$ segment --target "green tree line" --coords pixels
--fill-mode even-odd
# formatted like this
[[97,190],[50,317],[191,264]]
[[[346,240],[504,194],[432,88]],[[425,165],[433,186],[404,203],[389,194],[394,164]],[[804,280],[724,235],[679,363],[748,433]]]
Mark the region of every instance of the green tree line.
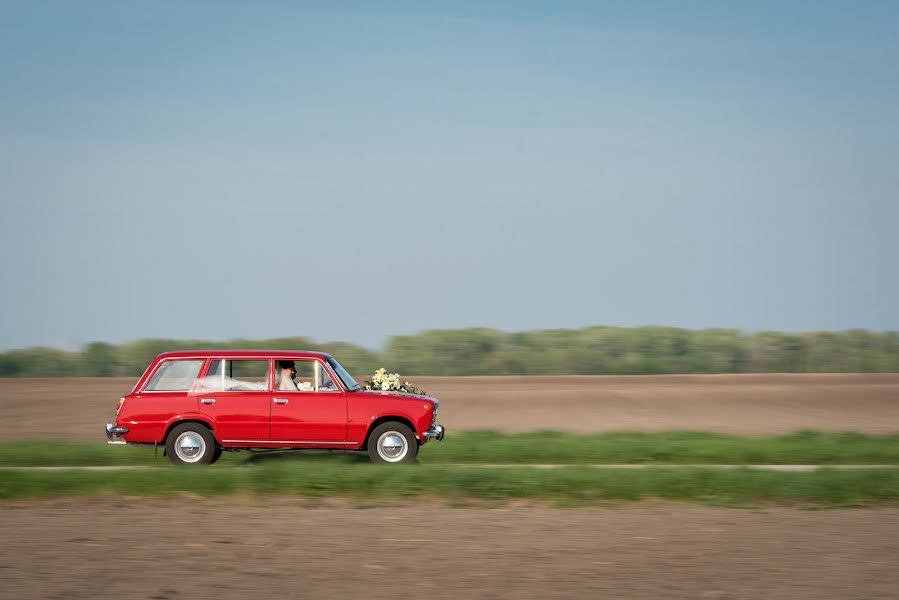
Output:
[[0,377],[93,376],[139,376],[158,353],[174,350],[243,348],[247,349],[322,350],[332,354],[357,376],[369,375],[381,366],[404,375],[495,375],[648,374],[806,372],[899,372],[899,332],[870,332],[865,330],[793,333],[770,332],[746,333],[732,329],[689,330],[670,327],[647,326],[630,328],[596,327],[508,333],[491,329],[434,330],[390,338],[380,351],[342,342],[316,343],[302,337],[256,340],[236,339],[224,342],[194,340],[144,339],[116,345],[95,341],[74,352],[40,347],[0,352]]

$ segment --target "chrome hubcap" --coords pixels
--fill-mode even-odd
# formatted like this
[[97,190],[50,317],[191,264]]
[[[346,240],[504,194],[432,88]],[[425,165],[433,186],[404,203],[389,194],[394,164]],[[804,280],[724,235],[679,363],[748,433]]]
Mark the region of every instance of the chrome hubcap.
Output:
[[397,462],[403,459],[408,451],[408,446],[405,438],[399,433],[395,431],[389,431],[384,433],[379,437],[377,446],[379,455],[382,459],[388,462]]
[[206,449],[206,444],[202,437],[196,432],[187,431],[178,436],[175,443],[175,451],[179,459],[188,463],[193,463],[198,461],[204,456]]

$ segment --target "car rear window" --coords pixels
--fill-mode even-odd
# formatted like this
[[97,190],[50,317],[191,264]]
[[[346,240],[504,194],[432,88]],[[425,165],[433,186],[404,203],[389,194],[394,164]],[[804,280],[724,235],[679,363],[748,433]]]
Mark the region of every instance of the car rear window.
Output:
[[204,363],[203,359],[195,360],[174,360],[163,362],[143,389],[146,391],[187,391],[195,381]]

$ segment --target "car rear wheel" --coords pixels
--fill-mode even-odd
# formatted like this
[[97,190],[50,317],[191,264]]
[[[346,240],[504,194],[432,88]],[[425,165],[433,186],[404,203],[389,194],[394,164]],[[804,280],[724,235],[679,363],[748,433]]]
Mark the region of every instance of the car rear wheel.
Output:
[[414,462],[418,449],[418,443],[412,430],[407,426],[398,422],[386,422],[376,427],[370,435],[367,448],[369,456],[374,463],[388,463],[393,464]]
[[216,441],[210,430],[204,426],[196,423],[184,423],[173,428],[166,439],[166,453],[169,459],[173,464],[178,465],[209,464],[214,461],[216,452]]

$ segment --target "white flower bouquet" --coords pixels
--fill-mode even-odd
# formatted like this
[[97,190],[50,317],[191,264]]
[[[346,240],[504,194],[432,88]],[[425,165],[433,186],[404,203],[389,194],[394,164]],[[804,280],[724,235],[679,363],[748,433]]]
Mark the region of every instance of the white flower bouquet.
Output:
[[372,378],[364,382],[361,387],[366,390],[389,391],[394,391],[422,395],[428,395],[424,391],[412,385],[407,381],[401,381],[398,373],[387,374],[385,368],[380,368],[373,374]]

